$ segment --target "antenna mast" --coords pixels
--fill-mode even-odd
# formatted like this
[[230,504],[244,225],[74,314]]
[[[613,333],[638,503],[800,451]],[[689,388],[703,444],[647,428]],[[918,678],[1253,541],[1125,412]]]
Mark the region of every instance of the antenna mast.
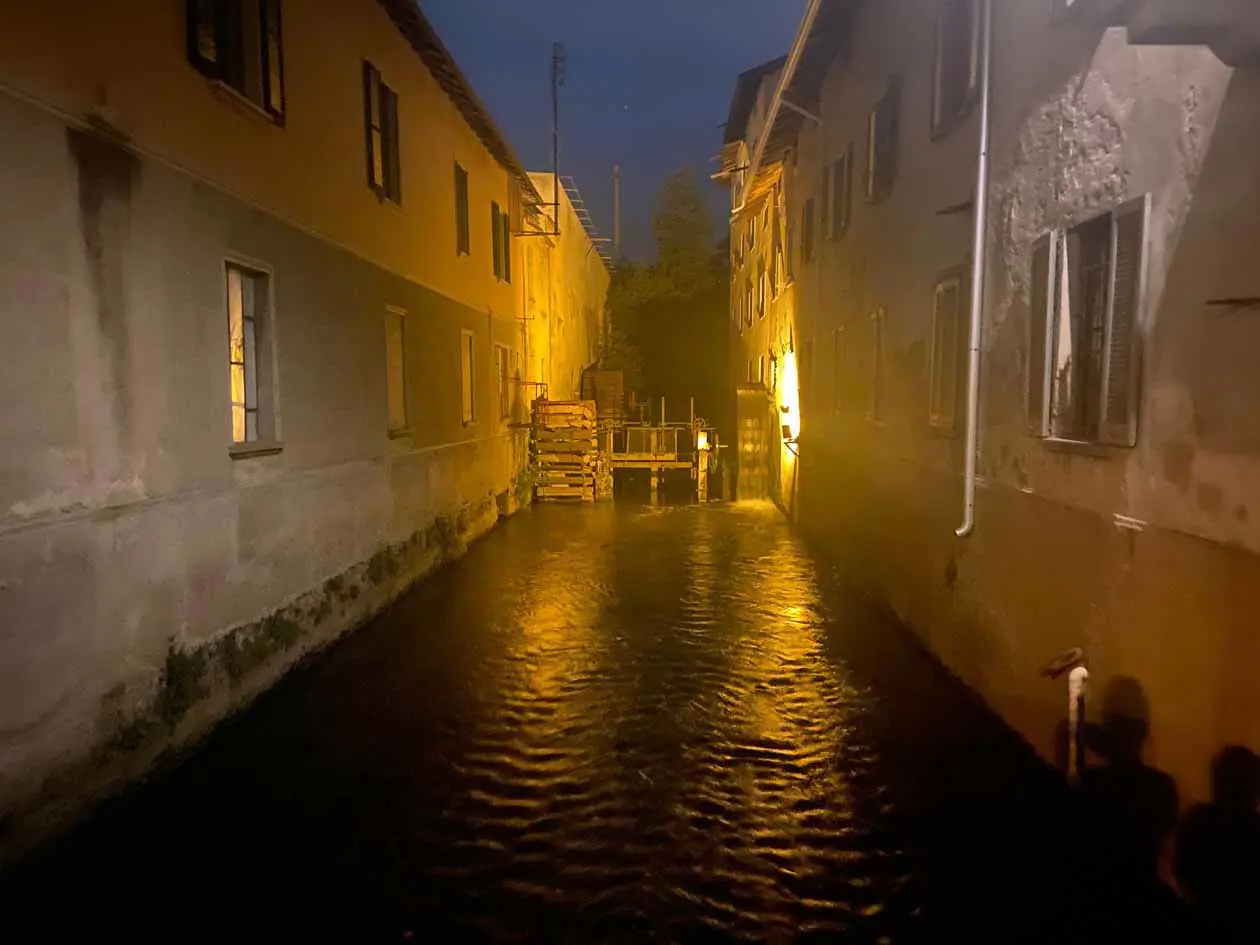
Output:
[[559,133],[559,89],[563,86],[566,75],[566,56],[564,44],[556,41],[553,45],[551,73],[551,88],[553,116],[553,235],[559,236],[560,231],[559,217],[560,213]]

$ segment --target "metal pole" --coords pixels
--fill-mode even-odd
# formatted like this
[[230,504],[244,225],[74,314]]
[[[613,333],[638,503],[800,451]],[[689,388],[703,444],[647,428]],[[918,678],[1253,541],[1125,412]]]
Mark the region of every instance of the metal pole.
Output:
[[553,143],[553,234],[559,236],[560,228],[559,126],[559,89],[564,80],[565,53],[563,43],[553,42],[552,79]]
[[619,165],[615,165],[613,169],[614,197],[614,223],[613,250],[614,260],[620,260],[621,240],[621,170]]
[[974,529],[979,429],[980,367],[987,237],[990,133],[990,114],[992,95],[992,0],[982,0],[982,37],[980,91],[980,141],[977,168],[973,239],[967,401],[963,522],[956,530],[957,537],[968,537]]

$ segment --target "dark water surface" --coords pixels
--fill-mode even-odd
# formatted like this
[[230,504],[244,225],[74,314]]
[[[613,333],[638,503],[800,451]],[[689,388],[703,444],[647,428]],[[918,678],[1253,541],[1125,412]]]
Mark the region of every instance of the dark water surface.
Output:
[[897,628],[854,600],[769,507],[548,507],[512,519],[380,618],[297,671],[174,767],[109,805],[89,823],[0,883],[0,919],[19,941],[109,940],[541,942],[1070,941],[1123,939],[1131,921],[1108,891],[1077,889],[1072,819],[1054,780],[926,659]]

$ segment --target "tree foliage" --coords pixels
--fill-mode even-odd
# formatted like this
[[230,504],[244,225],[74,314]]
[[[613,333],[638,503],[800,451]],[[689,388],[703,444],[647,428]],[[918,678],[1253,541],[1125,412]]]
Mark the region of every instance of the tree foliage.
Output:
[[[626,387],[653,401],[662,396],[675,405],[694,395],[701,414],[715,421],[727,411],[727,321],[729,309],[728,252],[713,237],[713,226],[700,179],[693,169],[683,169],[665,181],[659,194],[653,225],[656,247],[656,261],[646,265],[621,262],[614,276],[609,294],[611,331],[607,362],[611,367],[614,361],[639,367],[633,381],[626,367]],[[678,419],[677,405],[671,410],[670,419]]]

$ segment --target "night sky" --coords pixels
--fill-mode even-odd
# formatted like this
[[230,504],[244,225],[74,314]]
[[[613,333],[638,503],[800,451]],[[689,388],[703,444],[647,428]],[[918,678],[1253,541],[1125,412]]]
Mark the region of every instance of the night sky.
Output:
[[[655,195],[663,178],[684,165],[693,165],[706,179],[715,167],[709,160],[720,151],[721,134],[738,72],[788,52],[802,13],[805,0],[421,0],[423,9],[528,170],[549,170],[551,162],[550,60],[553,41],[566,43],[567,83],[561,91],[561,173],[573,176],[602,235],[612,236],[612,165],[622,165],[624,253],[633,260],[652,256],[650,222]],[[714,186],[715,225],[722,225],[726,196]]]

